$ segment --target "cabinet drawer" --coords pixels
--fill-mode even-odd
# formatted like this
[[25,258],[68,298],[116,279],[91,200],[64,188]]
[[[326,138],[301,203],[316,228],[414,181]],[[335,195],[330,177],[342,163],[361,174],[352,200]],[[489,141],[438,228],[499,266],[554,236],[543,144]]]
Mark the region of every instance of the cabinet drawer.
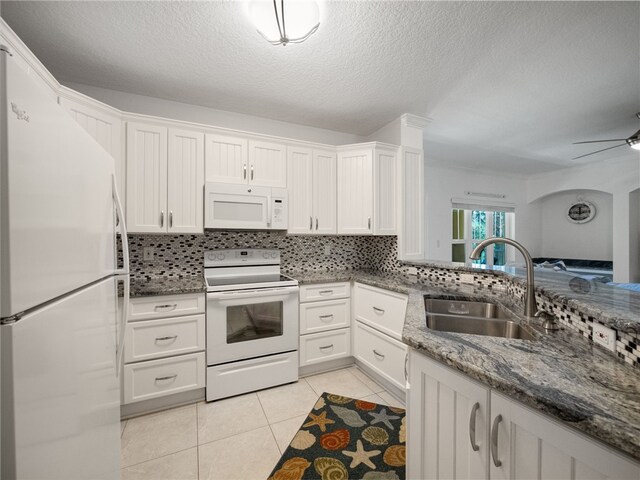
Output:
[[355,319],[367,324],[389,335],[400,341],[405,320],[407,301],[407,296],[402,294],[393,292],[370,286],[356,283],[354,287],[354,313]]
[[407,346],[359,322],[356,322],[354,336],[354,356],[388,380],[405,391],[405,364],[407,352]]
[[135,322],[127,324],[126,329],[125,352],[125,362],[128,363],[200,351],[205,350],[205,314]]
[[163,359],[124,365],[124,382],[123,395],[125,404],[154,398],[204,387],[205,383],[205,352],[198,353]]
[[300,337],[300,365],[301,367],[326,361],[349,356],[350,354],[350,328],[306,335]]
[[300,304],[300,335],[348,327],[350,326],[350,298],[318,302]]
[[162,318],[196,314],[205,312],[205,296],[203,292],[196,294],[173,295],[163,296],[141,297],[130,298],[130,302],[128,320],[133,321],[157,318]]
[[307,285],[300,285],[300,302],[306,302],[350,297],[350,282],[338,282],[336,283],[317,284]]

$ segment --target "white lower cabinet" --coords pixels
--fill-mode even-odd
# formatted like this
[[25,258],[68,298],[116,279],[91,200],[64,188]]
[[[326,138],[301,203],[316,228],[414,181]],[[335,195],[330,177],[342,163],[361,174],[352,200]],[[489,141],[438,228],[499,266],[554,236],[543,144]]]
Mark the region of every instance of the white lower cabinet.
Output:
[[406,345],[392,338],[387,335],[359,322],[356,322],[354,336],[354,357],[358,360],[362,362],[376,373],[403,391],[405,390],[405,362],[407,353],[407,349]]
[[335,282],[337,283],[301,285],[299,294],[300,300],[300,347],[299,351],[301,368],[351,356],[350,282]]
[[130,303],[130,313],[125,330],[124,364],[123,371],[123,404],[153,399],[204,387],[206,366],[205,355],[205,336],[204,294],[190,294],[131,298]]
[[409,364],[408,429],[407,479],[465,479],[469,478],[514,479],[640,479],[640,464],[620,454],[579,432],[574,431],[555,420],[490,389],[447,367],[412,350]]

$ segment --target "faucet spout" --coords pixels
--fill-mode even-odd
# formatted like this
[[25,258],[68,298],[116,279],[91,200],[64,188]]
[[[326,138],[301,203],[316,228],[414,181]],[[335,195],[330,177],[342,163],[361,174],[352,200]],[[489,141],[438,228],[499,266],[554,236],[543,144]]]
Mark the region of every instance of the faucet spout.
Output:
[[481,252],[488,246],[497,243],[503,243],[515,247],[523,256],[525,260],[527,275],[524,310],[524,315],[528,317],[534,317],[538,310],[535,298],[535,290],[533,264],[531,256],[524,246],[512,239],[499,237],[491,237],[480,242],[471,253],[469,258],[473,260],[479,259]]

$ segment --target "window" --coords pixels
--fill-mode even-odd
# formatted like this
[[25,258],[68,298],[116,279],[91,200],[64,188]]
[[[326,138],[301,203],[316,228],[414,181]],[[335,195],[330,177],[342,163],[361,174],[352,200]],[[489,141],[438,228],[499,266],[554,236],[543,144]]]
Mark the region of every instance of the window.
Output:
[[[455,204],[452,213],[452,254],[451,258],[453,262],[464,263],[471,262],[468,258],[471,252],[481,240],[491,237],[513,237],[514,212],[491,210],[486,207],[456,208]],[[474,265],[503,266],[513,259],[507,257],[506,244],[494,244],[483,250],[479,259],[473,262]]]

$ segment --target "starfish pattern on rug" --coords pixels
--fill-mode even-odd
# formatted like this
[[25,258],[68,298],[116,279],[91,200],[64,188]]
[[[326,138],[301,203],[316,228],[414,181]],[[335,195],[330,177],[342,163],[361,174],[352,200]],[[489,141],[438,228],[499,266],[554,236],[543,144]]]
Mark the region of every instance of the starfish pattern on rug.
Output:
[[326,418],[327,412],[323,411],[320,415],[316,415],[312,413],[308,413],[311,420],[304,424],[303,427],[311,427],[315,425],[319,427],[322,432],[326,432],[326,424],[334,424],[336,421]]
[[361,440],[357,440],[356,447],[356,451],[352,452],[345,450],[342,451],[343,454],[352,458],[352,461],[349,468],[354,468],[361,463],[365,464],[372,469],[376,469],[376,465],[372,462],[371,462],[370,458],[378,455],[382,452],[379,450],[365,451]]
[[390,429],[393,430],[394,428],[390,421],[391,420],[395,420],[401,417],[393,415],[388,415],[386,409],[381,409],[380,413],[372,412],[367,413],[374,418],[370,423],[371,425],[382,422]]

